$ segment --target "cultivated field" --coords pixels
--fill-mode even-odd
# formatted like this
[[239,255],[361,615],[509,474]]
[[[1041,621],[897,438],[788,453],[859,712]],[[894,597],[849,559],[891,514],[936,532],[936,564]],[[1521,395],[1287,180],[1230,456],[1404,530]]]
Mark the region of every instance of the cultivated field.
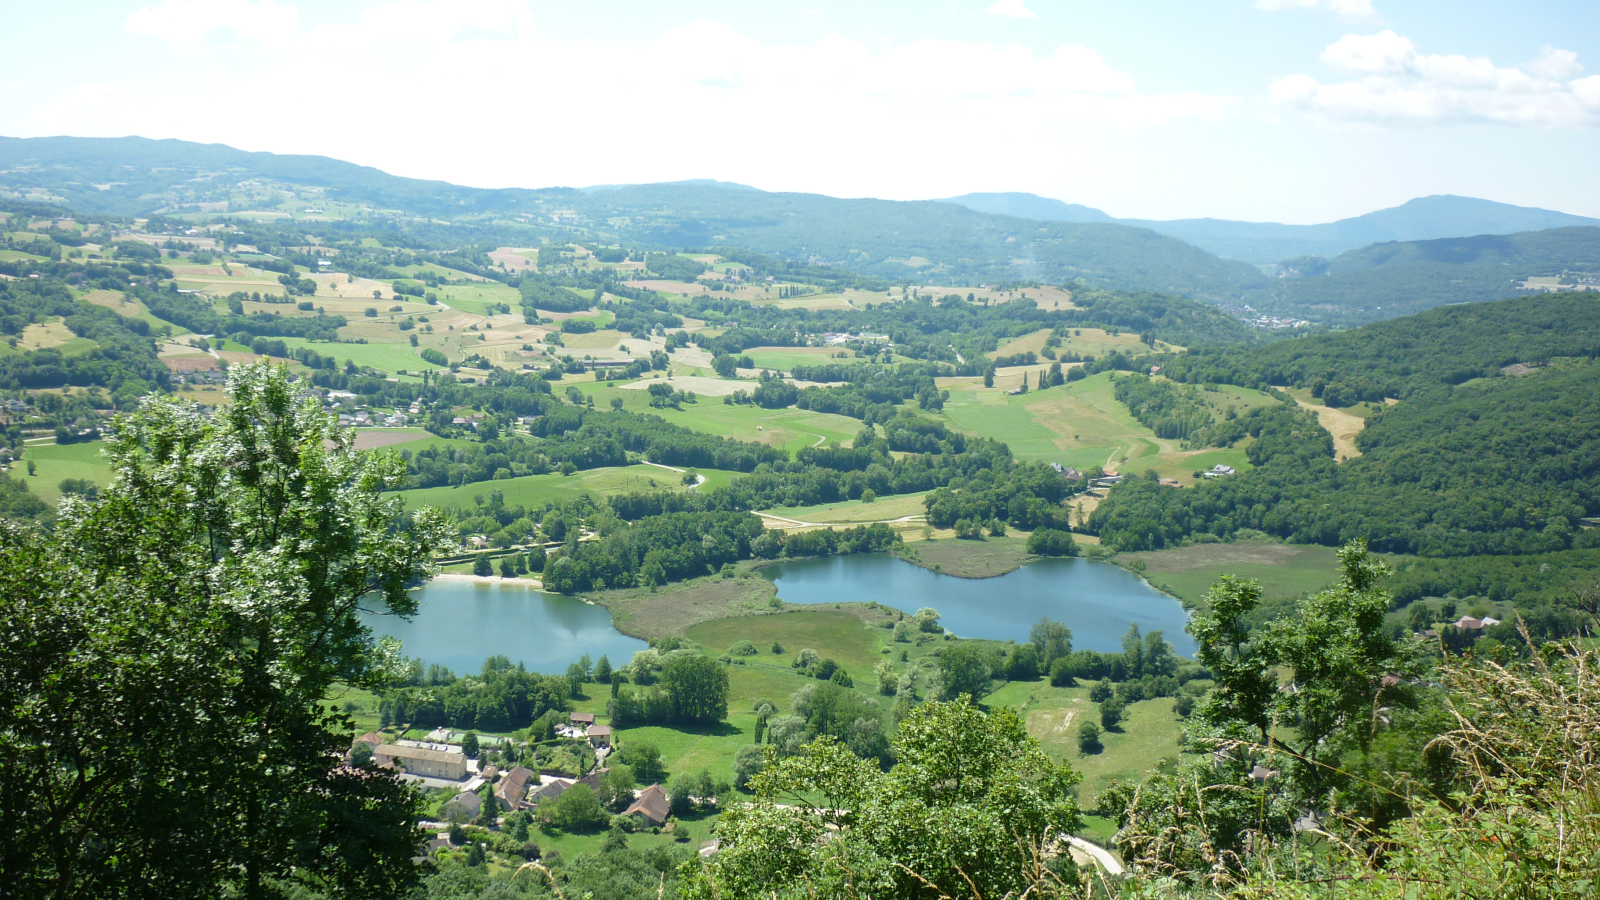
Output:
[[[681,410],[652,408],[645,390],[613,382],[576,382],[578,390],[594,396],[597,407],[608,408],[611,397],[621,397],[627,410],[656,415],[669,422],[705,433],[764,443],[793,452],[808,446],[849,443],[862,428],[861,421],[840,415],[817,413],[793,408],[773,410],[747,405],[728,405],[708,394],[697,402],[683,404]],[[670,382],[676,389],[699,390],[691,385],[699,383],[686,378],[675,378]],[[755,383],[720,381],[722,385],[749,390],[755,388]],[[570,378],[554,384],[558,392],[564,391]]]
[[796,365],[811,366],[833,363],[848,364],[858,358],[857,354],[848,349],[831,347],[827,348],[756,347],[745,351],[742,355],[748,355],[754,364],[754,368],[788,372]]
[[[1017,457],[1060,463],[1083,469],[1098,465],[1110,470],[1139,472],[1152,467],[1160,474],[1192,485],[1194,471],[1224,462],[1238,469],[1248,467],[1242,444],[1230,449],[1182,450],[1178,442],[1157,438],[1152,431],[1135,420],[1114,396],[1110,372],[1044,390],[1034,389],[1023,395],[1008,395],[1006,386],[1020,382],[1019,368],[996,378],[995,388],[985,389],[977,379],[940,379],[940,385],[952,391],[941,416],[960,430],[1005,441]],[[1232,405],[1241,413],[1254,406],[1275,402],[1264,393],[1226,386],[1208,399],[1220,408]],[[1043,366],[1026,367],[1032,385]]]

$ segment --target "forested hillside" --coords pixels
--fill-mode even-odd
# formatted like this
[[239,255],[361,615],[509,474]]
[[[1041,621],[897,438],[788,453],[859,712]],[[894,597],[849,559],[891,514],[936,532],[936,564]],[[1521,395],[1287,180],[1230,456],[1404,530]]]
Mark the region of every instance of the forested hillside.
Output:
[[[506,236],[521,230],[529,244],[556,235],[636,242],[660,248],[733,244],[796,261],[822,263],[896,281],[958,283],[1075,280],[1095,287],[1158,291],[1227,302],[1266,282],[1250,265],[1220,259],[1190,244],[1140,228],[1110,224],[1050,224],[983,214],[950,203],[849,200],[806,194],[783,194],[690,183],[632,186],[589,192],[561,188],[485,190],[391,176],[377,170],[320,157],[247,153],[222,146],[141,139],[0,139],[0,186],[27,195],[41,190],[85,211],[131,216],[199,209],[198,203],[279,204],[276,187],[306,186],[323,202],[346,205],[345,216],[369,217],[384,209],[472,223],[477,230],[496,225]],[[560,227],[549,224],[551,213],[564,213]],[[90,184],[108,184],[106,191],[84,188]]]
[[1486,377],[1499,377],[1503,368],[1519,364],[1536,366],[1558,357],[1600,357],[1600,297],[1587,293],[1565,293],[1432,309],[1419,314],[1329,335],[1318,335],[1251,348],[1201,348],[1165,361],[1166,377],[1191,383],[1226,383],[1258,387],[1273,385],[1308,388],[1320,398],[1330,386],[1336,394],[1328,398],[1329,406],[1347,406],[1357,402],[1409,397],[1414,392]]
[[1600,220],[1560,212],[1453,195],[1434,195],[1412,199],[1398,206],[1332,222],[1307,225],[1238,221],[1209,218],[1169,220],[1117,219],[1097,209],[1023,193],[963,195],[948,200],[983,212],[1049,221],[1112,222],[1143,227],[1186,241],[1224,258],[1266,264],[1307,256],[1331,257],[1377,243],[1506,234],[1556,228],[1600,225]]
[[1312,273],[1275,280],[1261,297],[1249,302],[1264,312],[1336,324],[1357,324],[1409,315],[1440,305],[1502,299],[1519,293],[1522,282],[1532,276],[1554,276],[1567,271],[1600,272],[1600,227],[1568,227],[1541,231],[1373,245],[1345,253],[1324,263],[1302,262],[1300,266]]
[[1328,436],[1311,415],[1288,408],[1263,414],[1248,428],[1257,440],[1247,449],[1255,469],[1188,489],[1168,488],[1146,478],[1132,479],[1115,489],[1093,514],[1090,524],[1106,545],[1121,549],[1160,548],[1201,532],[1223,538],[1244,527],[1298,542],[1330,545],[1366,539],[1375,550],[1429,556],[1537,553],[1596,546],[1597,533],[1579,529],[1578,520],[1600,513],[1600,365],[1590,363],[1422,394],[1373,416],[1356,440],[1363,455],[1336,465]]

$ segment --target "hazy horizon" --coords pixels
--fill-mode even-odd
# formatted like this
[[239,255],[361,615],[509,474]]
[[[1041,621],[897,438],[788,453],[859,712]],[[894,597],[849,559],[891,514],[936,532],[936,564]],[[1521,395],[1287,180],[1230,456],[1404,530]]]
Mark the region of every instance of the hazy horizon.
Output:
[[[1168,0],[1135,12],[1048,0],[955,0],[935,9],[917,4],[618,4],[601,11],[506,0],[293,3],[274,0],[119,0],[67,20],[46,7],[11,7],[0,13],[9,34],[29,35],[0,66],[10,102],[0,112],[0,134],[170,137],[261,151],[323,155],[403,175],[484,188],[643,183],[709,178],[775,190],[905,200],[1020,191],[1100,209],[1123,219],[1215,218],[1293,224],[1332,222],[1436,193],[1600,217],[1600,77],[1600,7],[1560,2],[1518,6],[1341,0],[1240,0],[1201,8]],[[61,47],[75,47],[71,66],[59,65]]]

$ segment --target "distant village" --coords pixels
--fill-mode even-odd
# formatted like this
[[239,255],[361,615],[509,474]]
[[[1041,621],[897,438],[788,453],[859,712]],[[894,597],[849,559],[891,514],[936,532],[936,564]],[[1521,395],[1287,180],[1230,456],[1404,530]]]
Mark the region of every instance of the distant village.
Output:
[[[561,739],[586,741],[593,749],[596,761],[592,770],[582,775],[562,770],[535,770],[518,764],[502,770],[493,763],[481,763],[476,748],[509,745],[508,739],[438,728],[420,740],[387,737],[377,732],[363,734],[352,743],[351,759],[370,757],[374,765],[396,771],[401,779],[431,790],[452,792],[451,797],[440,805],[435,829],[443,830],[452,822],[494,822],[500,815],[523,811],[538,812],[542,804],[552,803],[578,784],[599,794],[602,776],[608,771],[606,762],[613,750],[611,726],[596,723],[593,713],[574,712],[556,732]],[[634,800],[620,814],[641,830],[667,826],[672,810],[666,788],[654,783],[633,792]],[[485,813],[484,805],[491,798],[498,808]],[[447,838],[440,837],[434,842],[442,847]]]

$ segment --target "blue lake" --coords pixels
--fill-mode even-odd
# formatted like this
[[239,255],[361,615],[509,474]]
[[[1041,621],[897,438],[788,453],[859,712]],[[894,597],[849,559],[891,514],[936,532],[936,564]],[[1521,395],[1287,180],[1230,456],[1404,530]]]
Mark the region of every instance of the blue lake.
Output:
[[[874,554],[780,562],[761,570],[775,581],[780,599],[801,605],[875,601],[911,613],[924,606],[939,610],[943,627],[961,637],[1024,641],[1040,617],[1063,622],[1073,631],[1073,648],[1115,652],[1131,623],[1144,632],[1160,630],[1181,655],[1192,655],[1195,643],[1184,630],[1189,615],[1176,600],[1115,565],[1083,559],[1045,559],[995,578],[966,579],[935,573],[888,555]],[[541,673],[560,673],[582,656],[608,656],[614,666],[625,664],[647,644],[616,631],[606,608],[520,586],[440,579],[418,589],[419,612],[410,622],[386,614],[366,613],[361,618],[377,634],[400,638],[406,655],[449,667],[458,674],[477,673],[490,655],[503,655]]]
[[1179,654],[1190,656],[1196,645],[1184,630],[1189,615],[1179,602],[1116,565],[1084,559],[1044,559],[995,578],[967,579],[935,573],[889,555],[874,554],[781,562],[762,571],[775,581],[780,599],[796,604],[822,604],[875,601],[909,613],[926,606],[938,610],[943,627],[961,637],[1026,641],[1031,627],[1042,618],[1063,622],[1073,631],[1073,648],[1116,652],[1130,624],[1137,624],[1142,632],[1160,630]]
[[377,634],[400,638],[407,656],[447,666],[459,675],[479,673],[487,656],[504,655],[536,672],[559,674],[586,653],[594,660],[606,654],[614,666],[626,664],[647,643],[617,632],[606,609],[569,597],[541,592],[525,586],[436,579],[416,591],[420,610],[409,622],[387,614],[363,613],[363,622]]

